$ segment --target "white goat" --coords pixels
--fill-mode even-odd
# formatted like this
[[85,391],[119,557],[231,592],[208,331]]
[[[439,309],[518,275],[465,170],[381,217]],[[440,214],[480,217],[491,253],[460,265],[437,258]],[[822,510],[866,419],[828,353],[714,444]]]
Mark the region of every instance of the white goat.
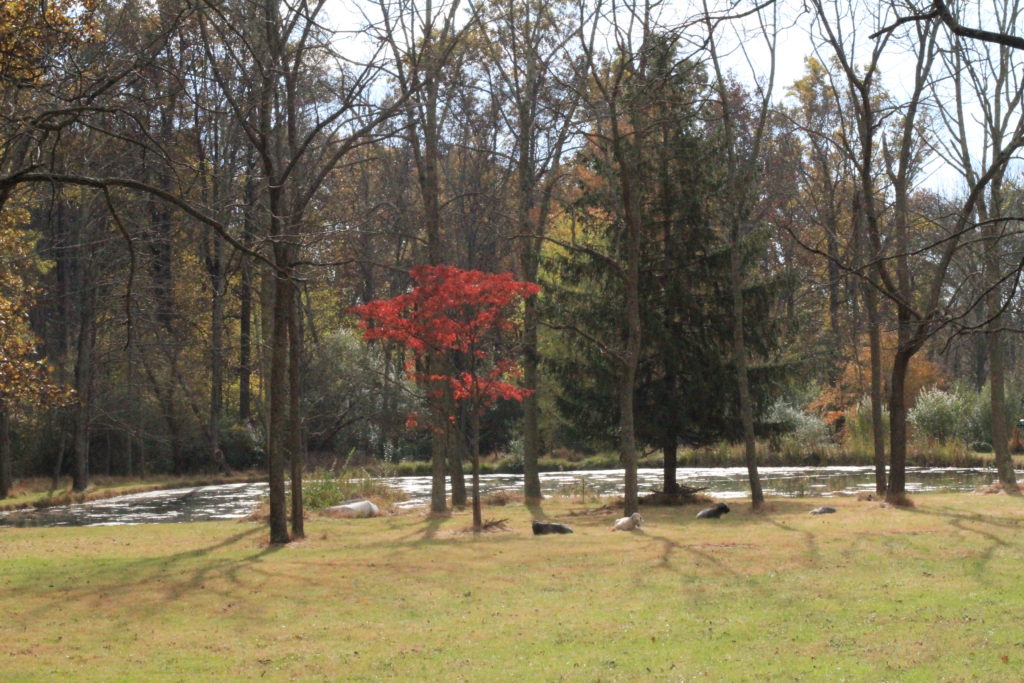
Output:
[[642,517],[637,511],[629,516],[617,519],[614,524],[612,530],[629,531],[640,528],[644,519]]

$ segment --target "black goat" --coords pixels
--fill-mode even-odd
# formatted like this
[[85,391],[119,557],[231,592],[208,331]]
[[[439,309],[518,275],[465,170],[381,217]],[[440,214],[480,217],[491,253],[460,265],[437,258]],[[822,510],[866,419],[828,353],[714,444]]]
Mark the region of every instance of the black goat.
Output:
[[730,508],[724,503],[719,502],[713,507],[702,510],[695,516],[698,518],[719,518],[724,514],[730,512]]

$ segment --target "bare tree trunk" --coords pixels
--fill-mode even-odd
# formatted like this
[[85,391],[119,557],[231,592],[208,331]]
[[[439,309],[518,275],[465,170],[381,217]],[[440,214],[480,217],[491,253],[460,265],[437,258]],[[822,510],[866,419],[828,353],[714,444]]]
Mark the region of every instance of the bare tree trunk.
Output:
[[828,204],[830,209],[825,231],[828,256],[827,264],[829,281],[828,285],[829,319],[833,342],[838,349],[842,336],[840,320],[840,314],[842,299],[840,291],[839,247],[835,232],[835,227],[838,222],[837,212],[834,208],[831,197]]
[[[430,403],[431,417],[431,423],[434,431],[431,441],[431,471],[432,475],[431,492],[431,504],[430,508],[432,513],[443,513],[447,511],[446,480],[445,474],[448,443],[450,433],[449,424],[445,410],[440,399],[435,399]],[[428,374],[433,374],[441,359],[435,353],[427,357]]]
[[92,414],[92,391],[94,370],[93,363],[93,354],[95,342],[96,328],[94,319],[92,293],[88,290],[92,287],[83,283],[81,317],[78,342],[78,350],[75,371],[75,387],[78,399],[75,412],[74,457],[73,490],[84,491],[89,485],[89,437]]
[[[638,511],[639,503],[638,496],[637,451],[635,429],[635,403],[636,377],[640,358],[642,326],[640,314],[639,287],[640,236],[639,217],[636,213],[634,203],[635,199],[631,192],[631,179],[621,179],[623,202],[627,212],[626,219],[628,235],[626,248],[627,260],[625,271],[625,309],[627,337],[622,366],[622,379],[619,389],[620,427],[620,458],[624,467],[625,514],[629,515]],[[620,161],[620,168],[629,173]]]
[[532,392],[523,398],[524,421],[523,426],[523,453],[524,495],[527,503],[539,502],[543,497],[541,490],[538,461],[541,449],[541,442],[539,428],[539,397],[537,391],[539,374],[538,327],[538,313],[534,297],[529,297],[524,304],[523,371],[523,386]]
[[[1005,320],[1002,309],[1003,299],[1003,289],[1000,283],[1002,269],[1000,228],[989,219],[982,229],[985,246],[985,281],[990,288],[985,297],[988,320],[986,339],[988,348],[991,409],[991,433],[998,479],[1005,493],[1012,495],[1021,495],[1015,476],[1012,456],[1010,452],[1005,400],[1005,350],[1002,330]],[[987,211],[984,202],[979,202],[979,217],[983,219],[1004,216],[1003,185],[1003,172],[992,179],[989,197],[990,206]],[[1003,137],[1002,131],[993,130],[993,147],[1001,150]]]
[[609,120],[612,128],[612,152],[619,174],[619,192],[626,232],[625,240],[624,289],[624,311],[626,327],[625,347],[621,357],[621,381],[618,389],[620,417],[619,426],[620,458],[624,468],[624,484],[625,514],[629,515],[638,511],[639,506],[635,422],[635,403],[636,379],[641,350],[642,325],[640,311],[640,244],[641,230],[638,200],[633,185],[636,180],[623,133],[620,129],[614,102]]
[[890,477],[886,494],[886,501],[893,504],[903,504],[905,500],[905,489],[906,479],[905,474],[907,450],[907,410],[905,388],[906,378],[910,360],[916,351],[906,348],[901,344],[897,350],[894,358],[891,379],[889,408],[890,412]]
[[[423,209],[423,227],[426,234],[427,260],[428,265],[442,265],[445,259],[440,197],[441,188],[438,171],[440,152],[439,142],[441,131],[440,104],[442,69],[455,46],[459,43],[463,28],[457,27],[458,0],[443,6],[436,6],[431,2],[414,9],[402,6],[397,13],[389,3],[382,0],[378,5],[382,18],[382,39],[390,46],[395,62],[394,76],[404,100],[400,105],[405,110],[410,146],[415,158],[417,178]],[[446,512],[445,481],[447,455],[453,443],[442,391],[429,398],[432,425],[431,446],[431,513]],[[447,363],[443,354],[429,353],[425,363],[429,372],[442,372]],[[427,390],[441,389],[432,384],[428,382]],[[451,475],[456,479],[463,477],[462,471]],[[403,36],[408,42],[400,45]]]
[[9,412],[3,402],[0,402],[0,500],[8,497],[13,486],[12,469],[12,461]]
[[989,347],[992,435],[998,479],[1007,494],[1021,495],[1015,475],[1012,457],[1009,451],[1009,436],[1005,418],[1006,414],[1004,380],[1005,369],[1002,336],[999,326],[1002,316],[997,314],[992,320],[987,339]]
[[61,473],[63,469],[64,457],[66,448],[67,432],[62,416],[64,412],[64,408],[60,408],[56,420],[59,431],[58,443],[54,466],[52,474],[51,489],[54,490],[59,489]]
[[625,515],[630,515],[639,509],[637,462],[637,451],[635,433],[634,398],[634,391],[636,372],[636,364],[627,360],[622,366],[622,377],[619,389],[620,428],[620,457],[624,470],[624,481]]
[[[429,264],[436,265],[443,262],[443,243],[440,210],[440,193],[437,166],[438,161],[437,92],[436,74],[432,74],[425,89],[427,102],[424,123],[424,147],[420,169],[420,185],[422,189],[427,231]],[[436,479],[432,484],[432,511],[440,513],[447,510],[445,487],[446,462],[453,444],[449,415],[451,407],[446,399],[450,392],[446,384],[440,391],[440,395],[432,399],[434,406],[433,414],[434,422],[432,445],[432,476]],[[449,365],[450,360],[440,353],[434,353],[428,361],[433,369]],[[456,478],[463,478],[461,487],[464,491],[464,478],[461,471],[451,473],[454,489]]]
[[162,412],[162,416],[167,428],[169,445],[171,450],[171,461],[172,473],[179,475],[184,474],[187,468],[182,447],[182,431],[173,398],[173,388],[166,385],[157,378],[147,359],[144,355],[143,363],[147,373],[148,380]]
[[224,300],[226,283],[223,268],[223,243],[219,237],[214,236],[214,253],[212,259],[211,285],[212,289],[210,329],[211,333],[210,366],[210,397],[208,429],[210,442],[209,449],[212,463],[221,471],[227,471],[220,445],[220,427],[223,416],[223,377],[224,357],[223,344],[224,322]]
[[473,527],[478,531],[483,529],[480,495],[480,412],[477,406],[473,405],[471,409],[470,421],[471,433],[472,486]]
[[[241,281],[239,289],[240,318],[239,325],[239,362],[238,366],[239,388],[239,422],[247,428],[252,416],[251,403],[252,347],[252,309],[253,287],[252,264],[249,258],[241,261]],[[245,191],[245,216],[243,222],[242,244],[250,248],[255,240],[255,221],[251,214],[256,205],[256,183],[251,177],[246,180]],[[255,171],[250,168],[250,173]]]
[[745,335],[744,304],[742,286],[742,256],[740,248],[740,234],[739,225],[735,224],[732,230],[730,261],[730,281],[733,315],[733,348],[739,398],[739,407],[743,433],[745,463],[751,490],[751,500],[753,508],[757,509],[764,504],[764,496],[759,477],[753,421],[753,412],[750,396]]
[[[1012,457],[1009,450],[1009,436],[1006,420],[1005,391],[1004,382],[1005,372],[1004,345],[1002,331],[1004,320],[1002,313],[1002,289],[998,285],[1001,271],[999,255],[999,236],[995,223],[989,222],[983,229],[983,234],[986,239],[985,269],[987,273],[986,281],[991,288],[985,297],[989,321],[987,326],[986,339],[988,348],[991,407],[991,431],[998,479],[1007,494],[1021,495],[1015,476]],[[998,182],[992,190],[994,209],[1000,209]]]
[[[881,280],[881,274],[876,266],[869,266],[869,277],[858,281],[867,318],[869,349],[870,391],[869,396],[871,416],[872,450],[875,475],[876,494],[884,495],[887,489],[887,481],[885,441],[885,428],[883,418],[882,348],[881,333],[881,320],[879,308],[879,294],[875,287]],[[854,192],[854,204],[852,208],[854,216],[856,235],[857,263],[862,263],[871,250],[867,232],[868,211],[874,211],[874,202],[863,202],[862,189]]]
[[[291,295],[290,283],[286,276],[279,272],[274,279],[274,309],[272,319],[269,394],[268,474],[270,507],[270,544],[282,544],[290,542],[287,517],[285,477],[285,454],[289,447],[287,431],[288,425],[287,407],[288,395],[287,374],[289,354],[288,333],[289,299]],[[282,244],[275,246],[275,262],[279,265],[287,261]]]
[[665,494],[671,495],[679,492],[679,486],[677,480],[678,456],[678,447],[674,440],[671,442],[667,442],[662,446],[663,458],[663,489]]
[[299,293],[295,279],[288,281],[290,293],[289,300],[291,309],[288,316],[289,350],[289,415],[288,434],[291,463],[291,489],[292,509],[291,532],[293,538],[299,539],[304,538],[303,487],[304,457],[301,429],[301,373],[302,349],[301,328],[299,324]]
[[238,353],[239,363],[238,367],[239,391],[238,417],[241,424],[246,426],[251,418],[251,391],[252,359],[251,348],[252,326],[252,284],[251,267],[246,259],[242,265],[242,278],[239,295],[240,303],[239,346]]
[[[516,227],[518,234],[515,243],[520,279],[535,283],[553,193],[557,182],[557,171],[579,99],[585,88],[572,84],[587,70],[580,63],[571,68],[558,44],[562,37],[568,37],[572,21],[569,6],[546,0],[536,3],[496,3],[490,6],[496,14],[484,17],[484,30],[493,29],[493,38],[502,42],[496,73],[516,112],[509,129],[515,135]],[[542,448],[540,425],[538,307],[532,297],[525,302],[522,347],[524,388],[531,392],[523,398],[523,457],[524,497],[529,504],[542,500],[538,463]],[[573,95],[562,97],[550,86],[560,82]]]
[[748,356],[745,339],[745,318],[743,292],[743,266],[741,248],[742,228],[752,215],[759,190],[757,186],[761,149],[766,137],[771,109],[771,94],[775,71],[775,38],[768,28],[774,26],[773,19],[761,26],[769,47],[768,57],[770,66],[769,79],[765,85],[759,87],[758,113],[753,122],[752,148],[748,152],[740,153],[737,130],[737,118],[719,57],[714,26],[705,2],[704,9],[709,38],[708,45],[715,76],[715,87],[720,102],[727,160],[727,187],[734,193],[726,200],[730,205],[727,221],[729,227],[730,257],[730,282],[733,323],[732,338],[739,399],[739,408],[743,434],[745,459],[751,491],[752,506],[756,509],[763,504],[764,498],[758,472],[752,408],[749,385]]
[[885,440],[883,413],[882,357],[880,319],[878,309],[878,295],[869,283],[864,292],[869,328],[869,358],[871,382],[870,397],[872,426],[873,458],[875,470],[876,493],[883,496],[887,490],[887,482]]
[[447,413],[456,417],[456,425],[451,425],[450,439],[448,453],[448,469],[451,485],[451,503],[454,508],[464,508],[468,500],[464,471],[464,455],[472,460],[472,445],[466,440],[465,429],[468,418],[465,412],[465,406],[456,403],[450,386],[446,385],[444,400]]
[[[433,400],[431,411],[433,426],[431,443],[432,475],[431,511],[435,513],[442,513],[447,512],[446,475],[449,471],[448,464],[448,458],[452,443],[451,427],[443,398],[438,398]],[[455,486],[454,481],[458,475],[452,471],[453,487]],[[436,356],[431,360],[432,364],[437,360]]]

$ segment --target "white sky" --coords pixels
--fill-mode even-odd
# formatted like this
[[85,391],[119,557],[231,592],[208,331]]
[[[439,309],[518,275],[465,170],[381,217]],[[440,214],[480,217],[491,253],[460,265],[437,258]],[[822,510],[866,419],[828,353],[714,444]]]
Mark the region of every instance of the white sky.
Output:
[[[779,0],[774,7],[778,28],[773,99],[782,101],[789,86],[804,75],[806,56],[814,55],[824,62],[830,57],[830,48],[822,45],[816,53],[812,12],[806,10],[803,0]],[[769,53],[755,16],[723,26],[719,34],[723,61],[739,80],[749,83],[766,79],[770,63]],[[856,12],[865,16],[855,21],[847,16],[841,25],[851,39],[856,34],[856,62],[865,65],[874,42],[867,39],[869,34],[894,20],[896,15],[892,13],[882,17],[868,17],[884,4],[873,0],[833,0],[831,7],[844,13]],[[338,38],[346,43],[345,53],[367,55],[366,42],[355,33],[366,23],[363,12],[377,17],[373,0],[327,0],[327,10],[330,22],[344,31]],[[913,41],[893,39],[880,61],[884,86],[897,100],[906,93],[913,76],[913,59],[907,48]],[[943,164],[934,164],[924,184],[936,190],[954,191],[961,183],[958,173]],[[681,22],[702,12],[702,5],[684,0],[675,0],[664,10],[665,23]],[[716,0],[708,0],[713,14]],[[981,134],[971,133],[981,144]]]

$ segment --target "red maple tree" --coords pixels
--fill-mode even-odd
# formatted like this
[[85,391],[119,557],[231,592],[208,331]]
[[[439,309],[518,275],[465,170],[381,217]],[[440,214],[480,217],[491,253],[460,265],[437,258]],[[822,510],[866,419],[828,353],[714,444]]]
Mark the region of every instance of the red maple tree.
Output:
[[499,400],[521,400],[530,392],[505,381],[519,372],[517,364],[507,359],[494,358],[494,348],[488,353],[489,342],[498,332],[511,330],[515,326],[509,315],[514,304],[539,292],[541,287],[533,283],[517,281],[511,273],[488,273],[445,265],[415,267],[409,273],[415,285],[407,292],[387,300],[375,300],[351,309],[358,316],[366,339],[387,340],[401,344],[412,351],[418,360],[428,354],[461,354],[467,369],[438,372],[435,366],[428,372],[418,371],[414,362],[408,366],[410,377],[430,388],[429,396],[439,401],[447,388],[455,402],[468,402],[471,410],[470,440],[472,451],[474,528],[482,528],[479,499],[479,413]]

